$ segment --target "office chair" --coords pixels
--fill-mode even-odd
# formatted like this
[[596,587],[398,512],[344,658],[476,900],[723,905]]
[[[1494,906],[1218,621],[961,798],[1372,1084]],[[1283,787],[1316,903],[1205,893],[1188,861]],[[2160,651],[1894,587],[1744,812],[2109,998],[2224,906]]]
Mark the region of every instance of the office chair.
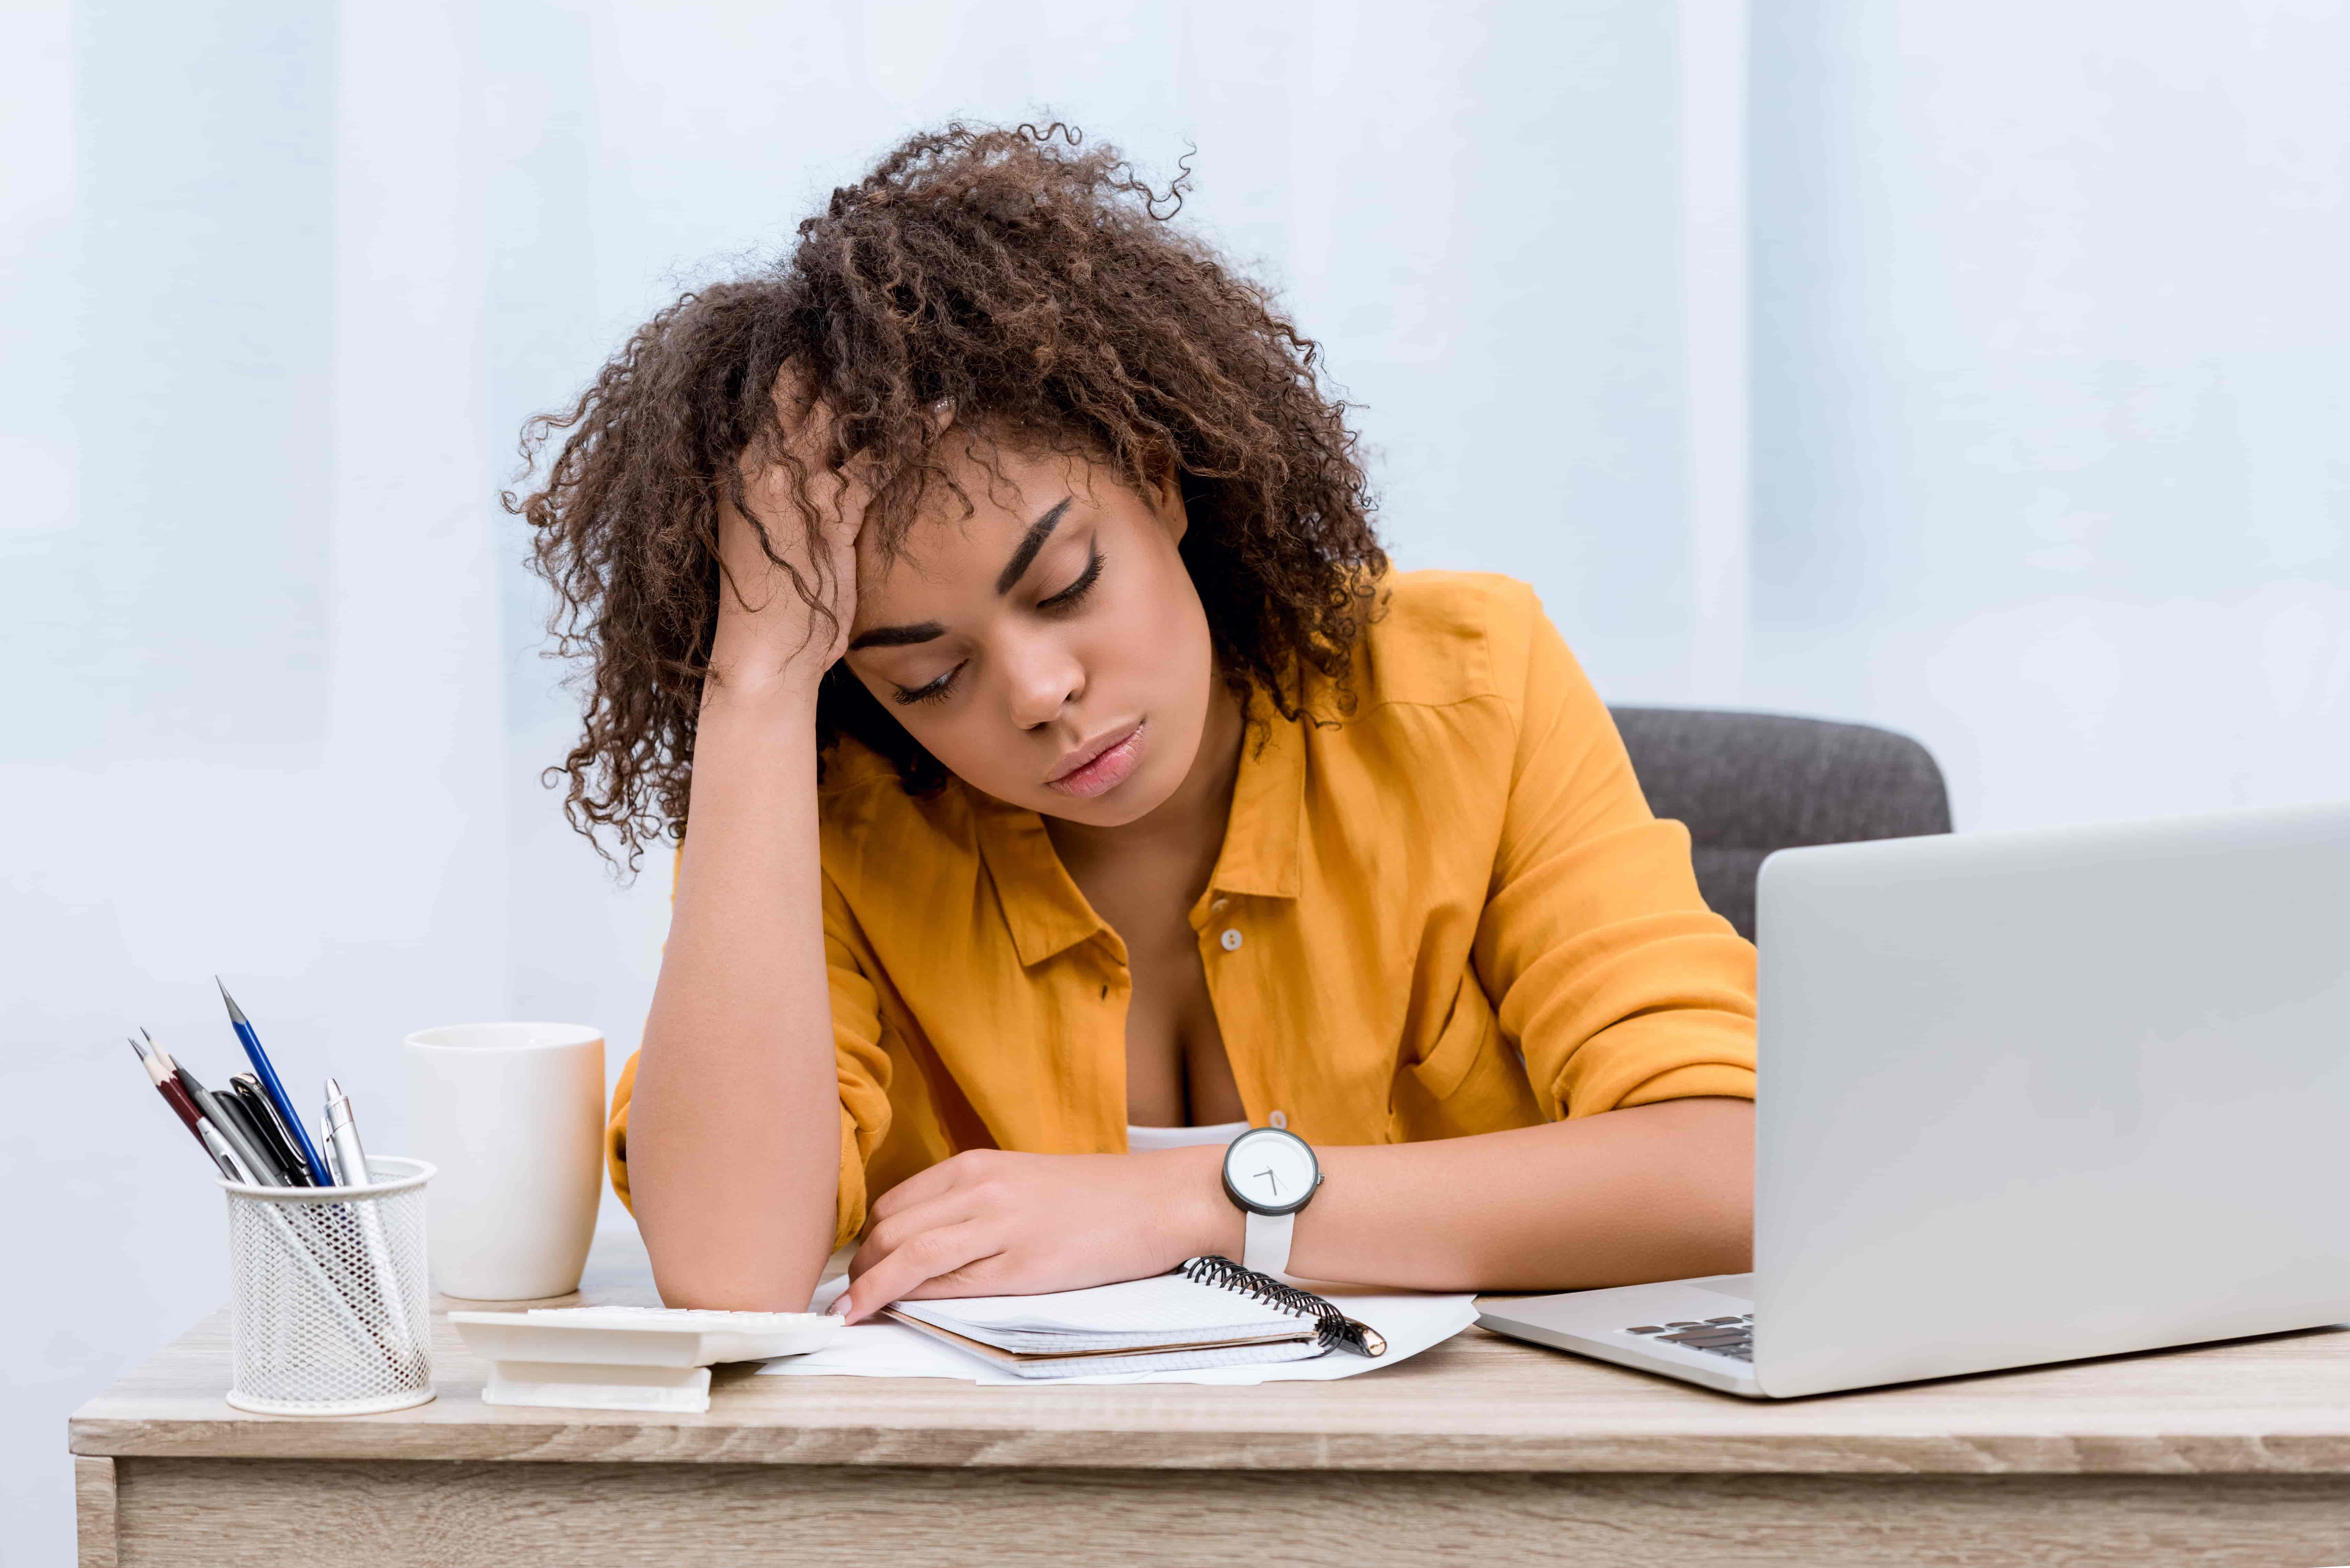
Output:
[[1950,832],[1951,821],[1944,780],[1930,753],[1915,740],[1873,726],[1752,712],[1627,707],[1611,710],[1654,814],[1684,822],[1691,833],[1696,877],[1708,904],[1751,940],[1754,934],[1755,882],[1762,859],[1777,848]]

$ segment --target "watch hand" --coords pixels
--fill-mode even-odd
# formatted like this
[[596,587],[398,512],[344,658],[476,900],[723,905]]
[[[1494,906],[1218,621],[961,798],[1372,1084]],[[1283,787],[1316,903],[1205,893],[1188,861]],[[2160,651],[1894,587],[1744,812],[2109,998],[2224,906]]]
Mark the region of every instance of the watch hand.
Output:
[[1260,1176],[1265,1178],[1271,1184],[1274,1191],[1277,1196],[1279,1189],[1277,1178],[1271,1169],[1260,1170]]

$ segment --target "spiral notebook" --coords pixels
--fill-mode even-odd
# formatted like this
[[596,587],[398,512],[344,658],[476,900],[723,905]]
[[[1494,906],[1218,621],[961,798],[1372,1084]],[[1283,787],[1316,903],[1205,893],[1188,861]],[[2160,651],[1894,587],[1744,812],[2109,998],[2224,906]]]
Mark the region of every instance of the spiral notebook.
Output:
[[1025,1378],[1048,1378],[1100,1374],[1168,1371],[1304,1360],[1338,1350],[1372,1358],[1385,1354],[1386,1344],[1375,1331],[1347,1317],[1327,1300],[1218,1257],[1195,1258],[1168,1274],[1085,1290],[1034,1295],[900,1301],[884,1311],[892,1320]]

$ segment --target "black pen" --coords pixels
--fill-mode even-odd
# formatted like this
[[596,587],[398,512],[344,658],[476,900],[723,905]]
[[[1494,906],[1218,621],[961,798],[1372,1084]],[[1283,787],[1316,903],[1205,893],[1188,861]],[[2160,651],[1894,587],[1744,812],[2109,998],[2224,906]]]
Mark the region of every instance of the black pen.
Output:
[[255,1184],[282,1186],[290,1184],[278,1176],[246,1130],[233,1119],[223,1101],[234,1101],[235,1096],[217,1095],[204,1086],[149,1036],[149,1044],[161,1064],[238,1158]]
[[307,1167],[259,1080],[251,1074],[233,1075],[231,1085],[240,1098],[251,1121],[260,1129],[276,1163],[287,1177],[290,1185],[301,1186],[318,1185],[312,1180]]

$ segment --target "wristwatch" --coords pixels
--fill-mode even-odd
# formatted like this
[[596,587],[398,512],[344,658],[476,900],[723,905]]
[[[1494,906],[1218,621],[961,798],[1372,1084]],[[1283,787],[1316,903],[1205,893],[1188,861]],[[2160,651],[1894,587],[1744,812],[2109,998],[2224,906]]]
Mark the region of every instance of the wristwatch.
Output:
[[1242,1134],[1228,1146],[1222,1168],[1224,1192],[1245,1215],[1243,1267],[1271,1275],[1286,1272],[1295,1216],[1311,1199],[1323,1179],[1312,1148],[1301,1137],[1277,1127],[1256,1127]]

